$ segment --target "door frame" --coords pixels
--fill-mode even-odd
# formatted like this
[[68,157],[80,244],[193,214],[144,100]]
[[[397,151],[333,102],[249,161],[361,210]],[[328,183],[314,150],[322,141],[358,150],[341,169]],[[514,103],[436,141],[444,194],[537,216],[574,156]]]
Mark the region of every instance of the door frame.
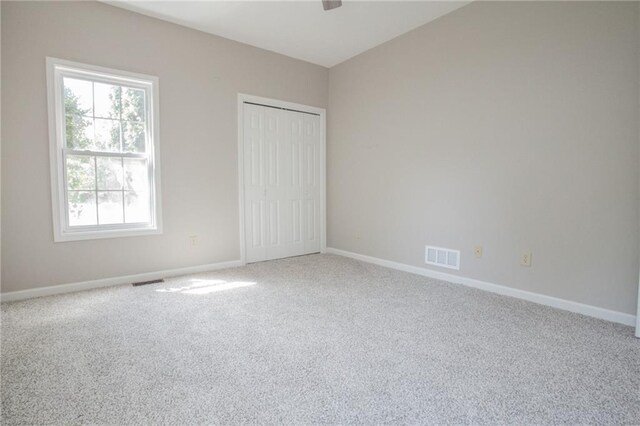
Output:
[[263,105],[268,107],[272,107],[320,115],[320,174],[319,178],[320,182],[320,253],[326,253],[326,109],[274,99],[245,94],[243,93],[238,93],[237,101],[238,109],[237,119],[238,129],[238,179],[239,201],[239,224],[240,246],[240,258],[242,266],[246,264],[245,227],[245,209],[244,200],[245,194],[244,175],[244,103],[248,102]]
[[636,321],[635,336],[640,339],[640,280],[639,278],[638,293],[638,301],[637,308]]

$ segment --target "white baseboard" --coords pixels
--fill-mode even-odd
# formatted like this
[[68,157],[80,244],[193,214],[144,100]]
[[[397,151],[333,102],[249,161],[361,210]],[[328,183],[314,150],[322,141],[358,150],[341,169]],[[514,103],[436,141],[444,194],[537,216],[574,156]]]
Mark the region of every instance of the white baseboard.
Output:
[[[327,248],[326,252],[366,262],[431,278],[467,286],[544,305],[630,326],[636,326],[636,317],[633,315],[558,298],[460,276],[373,257],[333,248]],[[0,301],[6,302],[111,286],[210,271],[241,266],[243,264],[240,260],[230,261],[159,271],[80,282],[2,293],[0,295]]]
[[231,261],[209,264],[188,267],[159,271],[94,280],[43,287],[11,292],[1,293],[0,298],[1,302],[6,302],[79,291],[117,285],[147,281],[163,278],[204,272],[240,266],[243,264],[240,260]]
[[449,282],[459,284],[503,295],[517,298],[544,305],[605,320],[631,326],[636,326],[636,317],[633,315],[589,305],[509,287],[446,273],[377,258],[333,248],[328,248],[326,252],[390,268]]

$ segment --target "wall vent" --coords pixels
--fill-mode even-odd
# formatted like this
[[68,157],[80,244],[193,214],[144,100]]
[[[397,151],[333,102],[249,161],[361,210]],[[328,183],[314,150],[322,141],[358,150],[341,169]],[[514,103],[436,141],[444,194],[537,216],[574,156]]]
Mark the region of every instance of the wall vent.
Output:
[[152,280],[148,281],[138,282],[132,283],[132,286],[141,286],[146,285],[159,283],[163,283],[164,281],[164,279],[155,279],[157,280]]
[[460,252],[461,251],[431,246],[425,246],[425,263],[428,264],[451,269],[459,270],[460,266]]

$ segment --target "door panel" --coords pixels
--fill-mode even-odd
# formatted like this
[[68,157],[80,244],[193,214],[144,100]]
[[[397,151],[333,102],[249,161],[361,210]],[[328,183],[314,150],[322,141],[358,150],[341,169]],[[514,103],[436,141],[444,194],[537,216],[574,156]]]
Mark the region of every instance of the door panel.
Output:
[[320,251],[320,224],[319,151],[320,137],[318,116],[256,105],[244,104],[245,202],[245,229],[247,262],[252,262],[306,254]]
[[287,204],[288,198],[287,186],[290,179],[291,170],[288,166],[290,162],[287,148],[290,138],[289,129],[287,125],[287,116],[283,110],[273,108],[263,107],[268,124],[265,134],[269,152],[267,163],[268,174],[269,178],[266,187],[266,199],[270,207],[268,213],[268,240],[267,251],[265,260],[291,256],[291,233],[287,225],[292,219],[290,210],[281,208]]
[[265,191],[264,180],[263,150],[264,142],[264,112],[263,108],[245,104],[244,109],[244,157],[245,227],[245,243],[247,262],[259,260],[266,257],[265,230],[266,218],[264,205],[265,201],[264,196]]
[[252,239],[253,243],[252,247],[259,248],[264,247],[264,243],[263,238],[264,230],[262,225],[264,213],[264,201],[260,200],[260,201],[251,201],[251,207]]
[[313,115],[303,114],[303,137],[304,153],[303,164],[304,170],[303,195],[306,206],[304,219],[306,234],[304,240],[304,247],[305,253],[310,253],[319,252],[321,248],[320,239],[320,198],[319,171],[320,121],[320,117]]
[[280,209],[279,200],[269,200],[269,227],[267,232],[270,238],[269,245],[273,247],[279,246],[281,242],[280,239]]
[[301,200],[297,199],[291,200],[292,210],[292,219],[291,223],[292,233],[292,243],[302,243],[302,225],[301,218],[302,214],[301,209]]

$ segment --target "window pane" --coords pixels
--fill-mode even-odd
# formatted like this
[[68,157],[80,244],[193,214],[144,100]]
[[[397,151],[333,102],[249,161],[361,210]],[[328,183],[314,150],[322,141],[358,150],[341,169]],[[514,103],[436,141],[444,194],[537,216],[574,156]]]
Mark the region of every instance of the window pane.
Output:
[[120,111],[121,107],[120,103],[121,93],[121,87],[119,86],[95,82],[94,87],[95,117],[120,119]]
[[123,148],[124,152],[145,152],[145,128],[144,123],[130,122],[122,121],[123,137]]
[[112,224],[123,223],[123,195],[122,191],[108,191],[110,192],[98,191],[98,212],[99,224]]
[[49,61],[55,73],[53,89],[58,100],[52,113],[57,131],[51,147],[52,157],[62,169],[64,182],[54,187],[54,205],[56,209],[62,207],[62,223],[55,224],[63,240],[67,239],[67,229],[69,240],[93,237],[101,231],[146,230],[156,216],[155,194],[160,188],[155,188],[153,162],[154,143],[151,125],[159,118],[152,112],[155,79],[141,81],[127,80],[128,73],[113,71],[95,72],[90,66],[63,64]]
[[95,190],[95,157],[85,156],[76,156],[70,155],[66,157],[66,168],[67,188],[70,190]]
[[97,167],[98,177],[97,182],[99,190],[121,190],[123,186],[123,174],[122,159],[117,157],[97,157]]
[[147,159],[131,159],[125,158],[124,163],[125,189],[137,192],[148,193],[149,191]]
[[70,78],[63,77],[65,114],[68,115],[78,115],[93,116],[93,82]]
[[125,87],[122,87],[122,120],[131,121],[136,121],[138,122],[145,121],[145,91],[141,89],[137,89]]
[[95,192],[91,191],[68,191],[68,206],[69,226],[96,225],[97,221],[96,212],[96,205]]
[[95,118],[95,137],[96,141],[95,145],[97,150],[115,152],[120,152],[120,125],[118,120],[104,119]]
[[67,115],[66,118],[65,128],[66,134],[66,147],[73,149],[90,149],[93,145],[94,134],[93,121],[91,118],[75,115]]
[[150,222],[150,203],[149,194],[140,192],[130,191],[125,191],[125,213],[126,223],[146,223]]

